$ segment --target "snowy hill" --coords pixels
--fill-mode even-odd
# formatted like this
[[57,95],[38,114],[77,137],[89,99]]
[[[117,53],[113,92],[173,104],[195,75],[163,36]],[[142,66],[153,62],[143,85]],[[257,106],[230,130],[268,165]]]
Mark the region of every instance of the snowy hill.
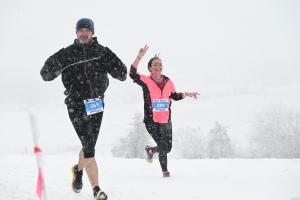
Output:
[[[234,90],[212,90],[204,91],[197,100],[189,98],[173,103],[172,108],[173,131],[175,135],[178,128],[187,126],[192,127],[200,127],[203,133],[208,133],[216,121],[223,125],[228,127],[228,136],[237,143],[237,146],[247,150],[248,144],[248,137],[251,133],[251,125],[258,113],[268,106],[281,104],[291,109],[300,111],[300,86],[296,85],[282,88],[266,88],[262,91],[254,93],[250,92],[243,94],[231,92]],[[80,144],[75,132],[69,120],[65,105],[64,106],[63,99],[59,101],[36,105],[38,128],[40,132],[40,143],[45,153],[50,154],[64,154],[67,152],[71,154],[77,154]],[[97,147],[97,155],[102,156],[110,156],[112,145],[119,141],[120,137],[125,136],[130,128],[134,112],[143,112],[142,95],[140,90],[140,95],[136,96],[136,103],[121,104],[120,99],[108,92],[106,99],[106,107]],[[5,112],[0,114],[0,154],[7,153],[22,153],[20,154],[32,153],[32,149],[33,143],[28,110],[20,110],[13,112]],[[3,111],[11,106],[9,105],[2,109]]]
[[[154,54],[161,53],[164,68],[163,73],[172,79],[178,91],[198,91],[201,95],[198,100],[188,99],[172,104],[174,135],[178,128],[183,126],[200,127],[203,133],[207,133],[216,121],[227,127],[230,138],[236,141],[238,147],[245,149],[248,147],[247,136],[251,133],[250,128],[256,114],[267,106],[280,103],[292,109],[300,110],[299,56],[299,7],[297,2],[273,2],[263,1],[258,3],[244,2],[220,1],[217,6],[211,1],[196,1],[188,3],[182,1],[156,2],[157,9],[153,10],[153,14],[145,15],[153,4],[149,2],[134,2],[128,8],[128,2],[110,2],[94,1],[82,10],[82,1],[65,1],[61,3],[38,3],[34,1],[18,2],[8,1],[1,6],[1,25],[8,30],[21,30],[25,33],[35,32],[41,34],[28,34],[25,39],[16,31],[11,31],[11,40],[5,40],[1,49],[3,76],[0,86],[0,153],[32,153],[32,142],[28,111],[32,107],[37,108],[40,133],[40,139],[44,152],[49,154],[74,153],[80,146],[66,112],[62,94],[64,90],[60,77],[51,82],[43,82],[39,73],[46,59],[58,50],[71,44],[76,37],[74,29],[77,20],[83,17],[91,17],[95,23],[95,34],[101,44],[113,50],[129,68],[136,55],[138,49],[146,43],[150,46],[146,56],[141,60],[139,72],[148,75],[147,62]],[[97,148],[97,156],[109,156],[112,144],[127,133],[134,111],[143,112],[141,88],[135,85],[129,79],[123,82],[111,79],[109,88],[105,96],[106,109]],[[58,26],[60,31],[53,31]]]

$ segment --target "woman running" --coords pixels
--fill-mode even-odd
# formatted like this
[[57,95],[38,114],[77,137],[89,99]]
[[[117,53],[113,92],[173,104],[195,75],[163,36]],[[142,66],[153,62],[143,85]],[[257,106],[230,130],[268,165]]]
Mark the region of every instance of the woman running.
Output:
[[161,73],[163,68],[161,59],[156,55],[148,61],[148,69],[150,72],[150,76],[143,75],[137,72],[137,68],[140,61],[150,46],[145,45],[144,48],[140,49],[136,58],[131,66],[129,74],[133,81],[142,87],[144,100],[144,122],[148,132],[157,144],[157,146],[153,147],[146,145],[145,149],[146,153],[146,160],[150,163],[152,163],[154,154],[159,153],[159,160],[164,178],[167,177],[171,177],[167,167],[167,154],[172,150],[172,133],[171,110],[171,99],[176,101],[183,99],[187,96],[190,97],[197,98],[198,92],[176,92],[174,85],[171,79]]

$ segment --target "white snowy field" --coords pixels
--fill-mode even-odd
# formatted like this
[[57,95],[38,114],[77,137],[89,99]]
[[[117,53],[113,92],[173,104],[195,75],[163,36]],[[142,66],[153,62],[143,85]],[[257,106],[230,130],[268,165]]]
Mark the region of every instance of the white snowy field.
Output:
[[[144,159],[126,159],[97,156],[100,180],[100,187],[107,193],[110,200],[164,200],[168,199],[177,200],[185,199],[192,200],[294,200],[300,200],[300,159],[291,160],[267,159],[239,159],[195,160],[173,159],[169,159],[169,170],[171,173],[171,178],[165,179],[162,176],[158,160],[154,160],[153,164],[148,164]],[[35,192],[37,173],[36,160],[34,155],[0,155],[1,170],[0,173],[0,200],[33,200],[37,199]],[[85,173],[83,178],[84,184],[82,192],[78,194],[72,192],[70,185],[72,177],[70,168],[76,161],[76,156],[54,155],[47,155],[43,158],[45,167],[44,170],[46,186],[47,199],[54,200],[76,199],[81,200],[92,200],[92,191]]]

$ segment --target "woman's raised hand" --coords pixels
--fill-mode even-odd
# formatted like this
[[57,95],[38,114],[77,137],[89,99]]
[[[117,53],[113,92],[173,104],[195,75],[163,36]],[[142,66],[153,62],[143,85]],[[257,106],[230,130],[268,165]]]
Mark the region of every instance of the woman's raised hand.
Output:
[[147,51],[149,47],[146,43],[146,45],[144,47],[139,50],[137,58],[138,57],[140,59],[144,56]]
[[134,61],[132,65],[134,67],[137,69],[139,63],[142,58],[145,54],[149,47],[150,46],[146,45],[144,47],[140,49],[137,56]]

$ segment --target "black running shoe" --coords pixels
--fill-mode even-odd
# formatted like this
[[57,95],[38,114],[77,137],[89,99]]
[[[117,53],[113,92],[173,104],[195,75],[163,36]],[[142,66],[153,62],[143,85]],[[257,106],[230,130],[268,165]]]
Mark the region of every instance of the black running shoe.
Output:
[[78,165],[74,165],[71,170],[72,172],[73,177],[71,186],[74,192],[76,193],[80,193],[82,189],[83,184],[82,182],[83,170],[79,170]]
[[97,186],[93,189],[94,195],[94,200],[107,200],[108,198],[106,194],[102,191],[100,190],[99,186]]
[[169,178],[170,176],[170,172],[166,171],[164,171],[163,174],[163,178]]
[[145,153],[145,158],[148,163],[152,163],[153,159],[153,156],[154,154],[151,147],[147,145],[145,147],[146,155]]

